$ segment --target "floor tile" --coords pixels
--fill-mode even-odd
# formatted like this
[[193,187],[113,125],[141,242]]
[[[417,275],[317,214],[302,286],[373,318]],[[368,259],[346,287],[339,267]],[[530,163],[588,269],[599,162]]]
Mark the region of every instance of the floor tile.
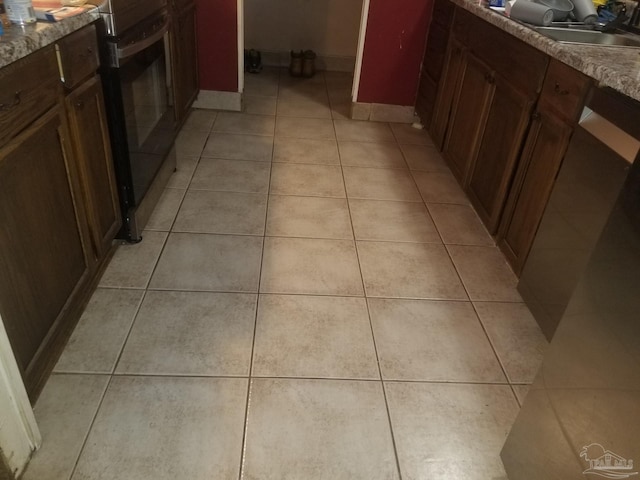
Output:
[[302,139],[283,137],[276,137],[274,145],[273,161],[287,163],[318,164],[340,165],[337,144],[335,139]]
[[262,161],[271,162],[273,143],[273,137],[269,136],[214,133],[209,137],[201,156],[215,158],[245,160]]
[[394,136],[388,124],[375,122],[346,120],[334,120],[336,134],[338,141],[375,142],[394,142]]
[[118,364],[117,373],[163,375],[232,376],[247,376],[249,373],[257,297],[252,294],[233,294],[225,293],[150,291],[145,297]]
[[377,382],[352,382],[331,380],[253,379],[251,389],[252,399],[248,415],[246,449],[244,461],[243,478],[247,480],[331,479],[340,480],[389,480],[398,478],[397,470],[382,389]]
[[145,227],[147,230],[164,231],[170,231],[185,194],[185,190],[166,188],[157,203]]
[[353,80],[353,74],[349,72],[331,71],[325,71],[325,81],[327,86],[329,90],[339,88],[345,88],[350,91],[352,86]]
[[331,109],[325,92],[324,98],[314,99],[316,98],[279,98],[277,104],[277,115],[280,116],[318,118],[331,119]]
[[530,388],[530,385],[512,385],[512,387],[514,391],[519,404],[520,404],[521,407],[524,402]]
[[493,303],[477,302],[475,307],[511,383],[532,383],[541,365],[547,345],[546,339],[526,305],[521,303]]
[[440,237],[423,203],[376,201],[378,200],[364,200],[350,199],[349,203],[356,240],[373,240],[407,242],[441,243]]
[[471,480],[484,479],[507,480],[499,454],[518,411],[518,407],[509,386],[491,385],[460,385],[405,383],[387,383],[385,387],[402,476],[406,480],[428,479],[433,480]]
[[335,120],[347,120],[351,119],[351,100],[348,98],[344,100],[331,100],[330,104],[331,108],[332,118]]
[[391,123],[390,125],[395,137],[399,143],[425,145],[433,145],[433,142],[426,129],[419,129],[413,128],[410,124],[396,123]]
[[257,292],[262,246],[262,237],[171,233],[150,284],[151,289],[237,292]]
[[434,146],[426,145],[404,144],[400,143],[400,148],[408,165],[411,170],[434,172],[449,173],[450,171],[442,156]]
[[173,231],[180,232],[212,233],[246,235],[263,235],[265,222],[267,202],[267,195],[261,194],[222,192],[192,190],[187,193],[174,225]]
[[496,247],[462,246],[451,245],[447,247],[471,300],[477,301],[522,302],[522,298],[517,290],[517,278],[508,266],[504,257]]
[[180,158],[184,156],[199,156],[203,149],[209,134],[210,133],[196,130],[183,130],[178,135],[175,141],[176,158]]
[[270,136],[274,134],[274,130],[275,120],[273,116],[253,115],[249,115],[244,113],[234,112],[220,112],[217,117],[212,130],[213,132],[230,133],[253,135],[265,135]]
[[138,479],[173,480],[179,478],[202,480],[236,478],[240,467],[244,411],[247,391],[247,379],[176,378],[172,377],[113,377],[72,480],[97,479]]
[[191,130],[209,132],[212,127],[217,115],[217,112],[213,110],[201,109],[192,109],[181,130]]
[[276,123],[276,137],[288,137],[314,139],[335,139],[333,121],[326,119],[304,118],[288,117],[278,117]]
[[124,244],[119,246],[99,282],[99,286],[106,287],[133,288],[144,289],[147,285],[165,242],[167,236],[166,232],[143,231],[142,241],[136,244]]
[[295,195],[310,196],[333,197],[345,197],[345,193],[341,167],[332,165],[309,165],[295,164],[273,163],[272,168],[270,190],[270,194],[283,195]]
[[258,376],[333,378],[366,379],[380,379],[366,304],[364,298],[330,297],[318,297],[298,295],[261,295],[259,303],[252,375]]
[[256,115],[276,115],[276,97],[253,95],[243,95],[243,101],[244,113]]
[[98,288],[95,292],[80,319],[55,367],[55,372],[75,372],[112,373],[143,296],[143,292],[139,290],[111,289]]
[[268,71],[265,69],[257,75],[245,75],[244,80],[244,95],[250,95],[269,96],[276,97],[278,93],[279,75],[279,69],[272,71]]
[[352,239],[353,235],[350,222],[348,205],[346,199],[311,197],[287,196],[271,195],[269,201],[266,230],[266,236],[300,237],[336,239]]
[[342,165],[384,168],[407,168],[401,151],[395,143],[384,143],[352,142],[342,141],[338,143],[340,151],[340,157]]
[[374,297],[409,298],[466,300],[467,296],[445,249],[443,245],[381,242],[367,242],[357,241],[359,258],[367,296]]
[[202,158],[195,172],[190,185],[190,190],[205,190],[256,193],[267,193],[269,188],[269,180],[271,167],[270,163],[263,162],[228,160],[217,160]]
[[355,247],[353,241],[339,240],[300,239],[267,237],[265,241],[260,293],[296,293],[326,295],[363,296],[362,284]]
[[391,380],[437,381],[450,382],[506,382],[502,370],[470,302],[456,302],[413,300],[377,299],[371,298],[369,302],[372,323],[383,379]]
[[351,167],[343,167],[344,177],[348,198],[355,198],[385,200],[408,201],[421,202],[421,197],[410,174],[406,170],[394,169],[366,168]]
[[432,203],[441,203],[460,204],[465,205],[469,204],[469,200],[455,178],[452,173],[427,172],[413,171],[413,176],[425,202]]
[[95,375],[56,375],[49,378],[34,408],[35,417],[42,436],[42,446],[33,456],[22,478],[24,480],[69,480],[109,380],[109,376]]
[[183,156],[177,159],[176,171],[171,176],[167,184],[167,188],[184,189],[188,188],[190,182],[199,160],[199,156]]
[[472,207],[468,205],[442,204],[427,204],[428,208],[431,215],[445,244],[472,245],[495,246],[494,242]]

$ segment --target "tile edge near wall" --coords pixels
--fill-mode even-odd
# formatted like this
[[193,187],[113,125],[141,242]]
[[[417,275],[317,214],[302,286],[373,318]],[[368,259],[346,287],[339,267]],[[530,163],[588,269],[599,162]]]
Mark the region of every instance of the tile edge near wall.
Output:
[[242,94],[238,92],[217,91],[209,90],[200,90],[192,108],[201,109],[225,110],[232,111],[242,111]]
[[356,120],[362,120],[378,122],[405,123],[413,123],[417,121],[414,106],[406,106],[385,104],[352,102],[351,107],[351,119]]

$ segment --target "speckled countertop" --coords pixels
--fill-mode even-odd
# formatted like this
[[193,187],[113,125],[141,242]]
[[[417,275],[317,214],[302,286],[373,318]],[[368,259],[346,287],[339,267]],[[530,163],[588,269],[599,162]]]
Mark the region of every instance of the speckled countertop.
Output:
[[586,45],[566,44],[554,41],[523,25],[487,8],[476,0],[451,0],[457,5],[516,37],[556,59],[597,80],[601,86],[608,86],[640,102],[640,48],[599,47]]
[[101,18],[96,7],[87,8],[86,12],[54,23],[44,22],[39,21],[34,24],[23,26],[13,25],[5,30],[5,34],[0,37],[0,67],[5,66],[36,51],[41,48],[53,43],[57,40]]

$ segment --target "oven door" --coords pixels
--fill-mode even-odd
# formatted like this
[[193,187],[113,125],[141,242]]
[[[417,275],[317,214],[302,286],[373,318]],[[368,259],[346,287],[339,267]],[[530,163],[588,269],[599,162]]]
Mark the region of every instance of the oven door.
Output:
[[171,86],[168,52],[168,18],[162,17],[160,24],[156,21],[152,26],[154,30],[135,33],[138,38],[122,37],[117,41],[109,41],[111,65],[107,74],[111,115],[111,122],[116,170],[120,185],[124,211],[138,206],[148,190],[172,147],[175,135],[175,118],[170,94]]

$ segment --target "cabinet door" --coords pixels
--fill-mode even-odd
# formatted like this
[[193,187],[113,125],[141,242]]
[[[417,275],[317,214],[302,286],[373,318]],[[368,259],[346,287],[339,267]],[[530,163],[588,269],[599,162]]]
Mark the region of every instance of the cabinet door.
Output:
[[442,149],[449,122],[453,102],[461,71],[464,48],[461,44],[452,38],[449,43],[441,77],[438,87],[438,92],[434,111],[430,126],[430,132],[432,137],[438,148]]
[[112,157],[104,107],[104,102],[101,83],[98,77],[93,77],[76,89],[66,97],[66,109],[68,114],[73,147],[80,175],[80,180],[90,231],[95,261],[102,258],[108,251],[121,223],[121,218]]
[[450,119],[443,147],[443,153],[453,173],[464,186],[467,182],[469,167],[473,164],[478,149],[478,145],[483,133],[488,111],[488,107],[493,96],[495,82],[493,81],[494,75],[491,69],[482,61],[468,51],[463,54],[459,76],[451,110]]
[[516,274],[520,274],[529,252],[546,206],[568,144],[572,131],[572,127],[552,114],[541,112],[535,114],[505,211],[498,238],[499,245]]
[[84,216],[82,202],[74,195],[78,187],[75,167],[67,153],[66,128],[61,107],[56,106],[0,150],[0,252],[11,252],[0,256],[0,311],[17,361],[22,371],[27,389],[31,394],[38,389],[55,356],[51,356],[52,345],[59,343],[65,313],[77,293],[88,280],[91,272],[86,227],[78,219]]
[[533,107],[534,100],[527,95],[515,89],[500,74],[487,80],[496,85],[487,112],[485,124],[477,156],[470,168],[467,187],[467,192],[479,215],[491,234],[495,234],[497,229],[527,130]]
[[181,124],[199,91],[197,58],[196,13],[195,3],[187,3],[182,6],[176,7],[177,14],[172,33],[173,74],[174,100],[177,123]]

